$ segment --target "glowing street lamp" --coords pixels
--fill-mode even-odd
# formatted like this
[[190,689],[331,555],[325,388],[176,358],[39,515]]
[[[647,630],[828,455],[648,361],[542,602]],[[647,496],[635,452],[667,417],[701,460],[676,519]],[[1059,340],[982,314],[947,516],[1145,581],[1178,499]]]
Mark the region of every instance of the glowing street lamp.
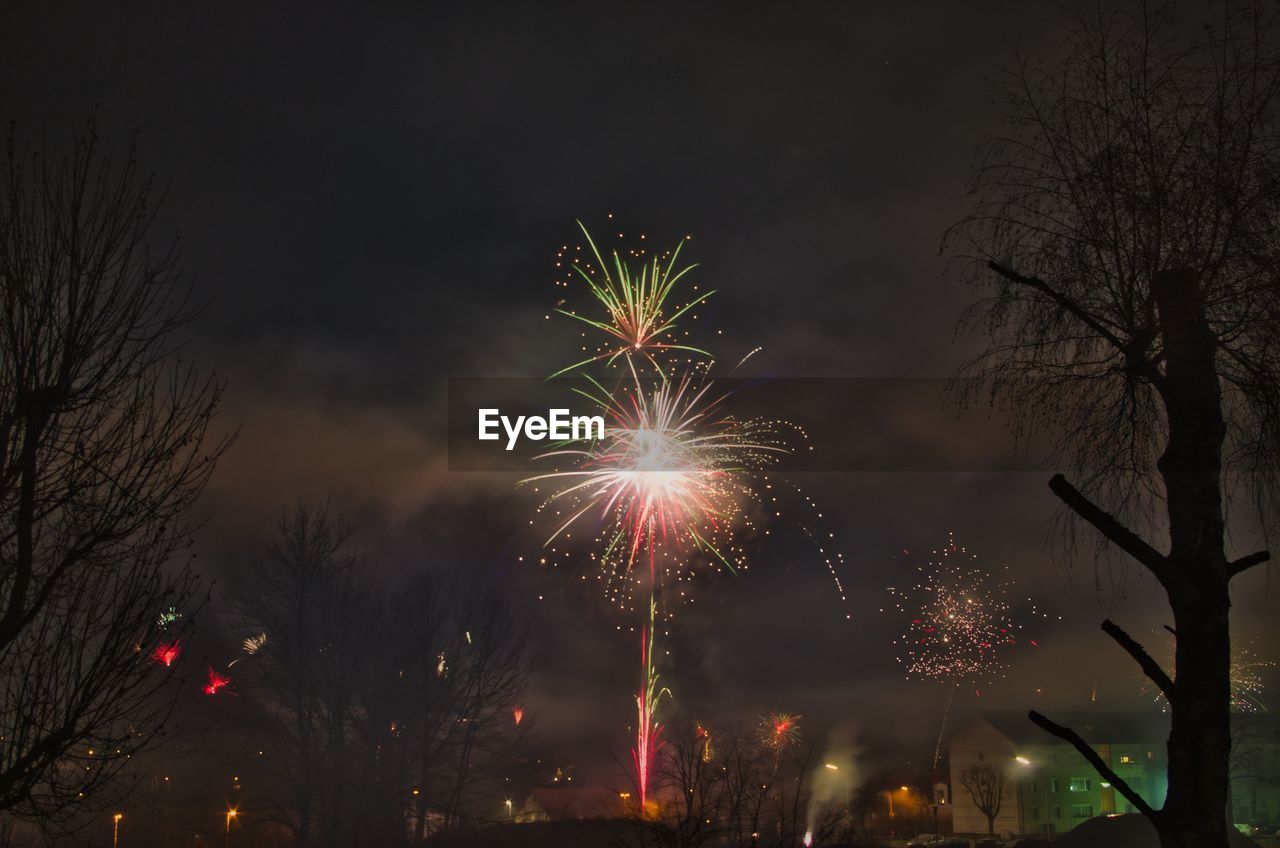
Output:
[[509,822],[512,818],[512,799],[505,799],[505,805]]
[[119,823],[123,817],[122,813],[117,812],[113,816],[113,848],[117,848],[119,842],[118,837]]
[[231,824],[238,814],[237,808],[232,807],[227,809],[226,814],[225,845],[229,847],[229,837]]

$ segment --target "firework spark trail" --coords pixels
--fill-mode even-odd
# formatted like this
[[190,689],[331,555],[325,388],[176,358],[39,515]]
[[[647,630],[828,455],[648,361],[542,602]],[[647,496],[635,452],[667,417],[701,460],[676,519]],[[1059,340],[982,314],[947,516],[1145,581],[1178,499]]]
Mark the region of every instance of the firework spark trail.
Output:
[[244,656],[238,657],[227,664],[229,669],[237,663],[245,659],[255,656],[265,645],[267,641],[267,634],[264,632],[255,636],[251,636],[244,639],[242,643],[242,647],[244,651]]
[[637,735],[633,756],[636,769],[640,811],[644,813],[648,796],[649,779],[654,759],[663,746],[661,735],[663,727],[655,718],[657,708],[662,698],[671,696],[669,690],[659,687],[659,678],[652,660],[653,636],[656,602],[651,598],[648,624],[641,632],[642,686],[636,697],[637,709]]

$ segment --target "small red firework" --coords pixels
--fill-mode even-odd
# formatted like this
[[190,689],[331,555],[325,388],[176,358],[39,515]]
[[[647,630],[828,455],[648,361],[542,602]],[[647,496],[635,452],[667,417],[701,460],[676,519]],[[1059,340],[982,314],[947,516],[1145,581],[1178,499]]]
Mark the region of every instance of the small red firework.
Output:
[[204,694],[212,696],[215,695],[230,683],[230,678],[219,673],[210,666],[208,669],[209,681],[207,685],[203,687]]
[[513,719],[516,726],[520,725],[523,719],[524,713],[523,707],[519,706],[513,706],[512,711]]
[[761,717],[757,735],[758,740],[763,746],[779,751],[795,744],[800,740],[799,727],[800,716],[777,712]]
[[160,643],[154,650],[151,655],[151,660],[170,668],[180,653],[180,645],[176,642],[171,643]]

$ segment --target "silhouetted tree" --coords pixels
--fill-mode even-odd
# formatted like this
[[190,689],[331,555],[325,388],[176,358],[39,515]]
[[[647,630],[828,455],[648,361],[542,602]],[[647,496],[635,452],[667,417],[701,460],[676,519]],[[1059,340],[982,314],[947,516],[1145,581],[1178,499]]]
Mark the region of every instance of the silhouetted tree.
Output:
[[[1032,712],[1033,721],[1076,746],[1128,801],[1152,820],[1165,846],[1226,846],[1230,579],[1269,557],[1264,551],[1231,560],[1225,541],[1224,486],[1238,483],[1256,504],[1269,500],[1275,479],[1280,418],[1280,300],[1277,280],[1280,144],[1276,97],[1280,84],[1274,9],[1226,3],[1216,25],[1196,28],[1175,20],[1171,7],[1135,3],[1088,5],[1068,33],[1069,51],[1062,60],[1038,65],[1023,61],[1003,75],[997,89],[1005,124],[984,143],[973,177],[974,211],[950,232],[945,246],[959,255],[966,279],[993,292],[970,313],[967,324],[990,334],[992,344],[965,371],[974,389],[1010,406],[1023,429],[1055,429],[1060,461],[1087,474],[1082,491],[1056,475],[1049,486],[1073,513],[1152,574],[1168,595],[1178,636],[1174,679],[1170,679],[1131,636],[1109,621],[1102,627],[1137,661],[1170,702],[1169,789],[1164,809],[1155,810],[1074,733]],[[1168,531],[1167,553],[1131,529],[1135,521],[1152,534]]]
[[348,527],[323,510],[303,507],[283,518],[265,554],[238,582],[231,605],[234,626],[246,634],[265,634],[265,642],[236,678],[252,748],[271,751],[260,766],[272,807],[264,813],[288,825],[298,846],[391,846],[421,840],[440,828],[494,817],[493,800],[523,730],[515,725],[511,709],[520,702],[526,675],[524,639],[495,591],[475,589],[436,571],[420,571],[402,583],[390,583],[353,554]]
[[242,696],[253,699],[255,725],[272,752],[270,781],[281,789],[271,812],[290,828],[299,847],[355,844],[354,804],[347,794],[356,762],[353,722],[373,617],[366,573],[350,549],[350,527],[330,518],[325,508],[299,507],[281,520],[263,555],[235,586],[231,606],[235,623],[247,634],[265,634],[265,642],[237,679]]
[[[113,802],[129,760],[156,742],[172,706],[171,669],[150,659],[159,642],[182,640],[190,623],[197,584],[184,563],[172,562],[190,543],[189,511],[230,439],[209,438],[210,423],[222,391],[217,383],[174,356],[180,332],[195,316],[178,281],[176,253],[151,241],[159,198],[133,158],[102,153],[92,123],[74,137],[68,152],[24,152],[9,132],[0,173],[0,741],[0,812],[49,826]],[[166,631],[157,617],[172,605],[187,615]]]
[[988,821],[988,834],[995,835],[994,823],[1000,812],[1004,795],[1004,785],[1005,775],[1003,771],[989,766],[975,766],[961,772],[960,781],[971,797],[975,805]]

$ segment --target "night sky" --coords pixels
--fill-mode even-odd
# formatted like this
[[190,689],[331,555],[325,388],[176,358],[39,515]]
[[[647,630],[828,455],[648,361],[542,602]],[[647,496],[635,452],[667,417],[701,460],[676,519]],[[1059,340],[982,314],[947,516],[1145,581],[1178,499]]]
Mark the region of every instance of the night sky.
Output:
[[[954,337],[955,319],[976,294],[946,274],[938,237],[965,210],[964,185],[975,146],[991,113],[985,77],[1017,44],[1053,48],[1055,31],[1024,3],[588,4],[266,4],[7,2],[0,12],[0,117],[16,120],[19,139],[65,139],[95,113],[103,141],[123,151],[136,131],[139,160],[170,186],[161,231],[180,231],[184,270],[209,312],[193,329],[187,353],[229,382],[223,422],[243,429],[201,503],[200,571],[218,578],[243,567],[283,506],[327,498],[358,525],[361,548],[389,573],[434,564],[507,585],[515,613],[532,630],[531,712],[546,756],[598,773],[626,746],[636,672],[631,624],[568,572],[540,573],[514,560],[538,543],[521,535],[534,504],[512,486],[518,475],[448,472],[444,447],[445,380],[452,376],[545,376],[573,356],[574,329],[543,318],[556,301],[554,252],[576,238],[574,221],[636,229],[662,245],[692,234],[686,249],[717,296],[714,315],[729,353],[762,346],[769,373],[788,376],[946,377],[981,340]],[[1150,579],[1096,562],[1088,545],[1070,557],[1050,543],[1056,505],[1042,472],[806,472],[798,482],[821,503],[845,555],[849,601],[842,605],[819,558],[798,538],[761,548],[750,574],[706,583],[694,606],[678,610],[662,672],[685,714],[752,716],[774,708],[802,714],[814,733],[837,726],[863,737],[867,765],[928,757],[944,691],[933,683],[903,680],[890,643],[904,622],[885,612],[886,590],[952,531],[990,567],[1006,566],[1049,619],[1023,619],[1040,648],[1018,652],[1008,679],[963,700],[963,708],[1060,708],[1144,708],[1139,672],[1097,627],[1106,615],[1146,638],[1168,617]],[[1237,638],[1274,657],[1279,645],[1262,631],[1275,601],[1267,568],[1235,580]]]

